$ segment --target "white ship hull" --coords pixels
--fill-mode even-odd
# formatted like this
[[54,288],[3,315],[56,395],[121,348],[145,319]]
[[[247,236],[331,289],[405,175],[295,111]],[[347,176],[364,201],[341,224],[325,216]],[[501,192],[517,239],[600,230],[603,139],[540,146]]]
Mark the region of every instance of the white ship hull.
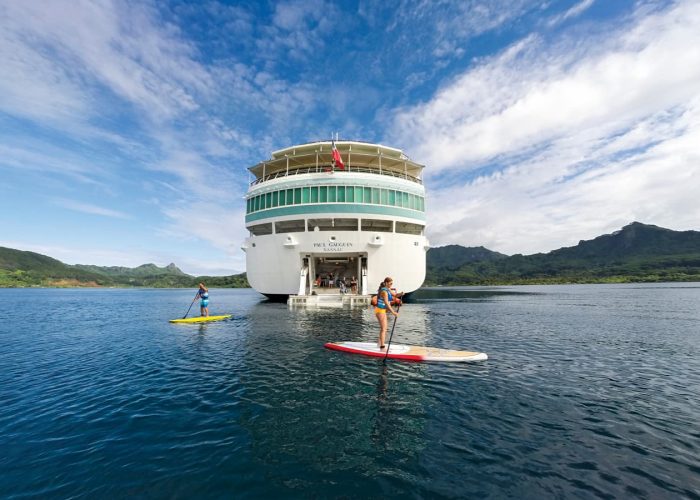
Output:
[[[375,293],[380,282],[387,276],[391,276],[397,289],[408,293],[420,288],[425,278],[428,242],[425,236],[425,191],[419,176],[423,166],[412,163],[399,150],[363,143],[338,142],[338,148],[347,147],[346,170],[330,170],[321,154],[330,154],[330,142],[293,147],[278,153],[270,161],[250,168],[257,176],[247,194],[246,226],[251,232],[242,247],[246,253],[248,281],[254,289],[274,299],[284,299],[291,295],[310,295],[329,287],[337,286],[340,278],[349,288],[352,281],[358,285],[347,292],[362,294]],[[374,159],[381,156],[385,165],[370,167],[374,150]],[[289,156],[296,160],[297,168],[289,168]],[[394,152],[394,162],[389,156]]]

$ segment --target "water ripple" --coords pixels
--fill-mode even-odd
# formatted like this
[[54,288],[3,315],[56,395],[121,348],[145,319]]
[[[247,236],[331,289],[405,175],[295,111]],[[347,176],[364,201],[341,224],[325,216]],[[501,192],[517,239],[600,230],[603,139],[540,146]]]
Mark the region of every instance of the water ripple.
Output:
[[[289,310],[283,305],[267,303],[250,290],[216,290],[211,306],[236,313],[234,320],[206,325],[171,325],[165,320],[181,315],[192,294],[183,290],[13,290],[26,296],[15,309],[0,311],[0,444],[0,497],[231,497],[507,497],[528,498],[597,497],[700,498],[699,433],[700,345],[700,287],[573,286],[569,287],[522,287],[463,290],[451,298],[449,290],[432,291],[416,303],[403,307],[393,341],[487,351],[488,362],[461,365],[405,363],[354,356],[322,349],[325,341],[374,339],[377,324],[370,310]],[[30,306],[45,311],[46,321],[32,322]]]

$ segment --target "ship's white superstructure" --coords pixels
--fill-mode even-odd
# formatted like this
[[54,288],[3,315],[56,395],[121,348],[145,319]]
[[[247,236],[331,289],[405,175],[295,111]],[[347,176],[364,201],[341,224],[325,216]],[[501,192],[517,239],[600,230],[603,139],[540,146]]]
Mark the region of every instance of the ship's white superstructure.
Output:
[[421,178],[423,166],[412,161],[398,149],[363,142],[339,141],[335,143],[344,164],[343,169],[333,163],[331,140],[290,147],[274,152],[271,158],[249,168],[253,178],[246,196],[246,228],[251,232],[242,247],[246,253],[248,281],[253,288],[273,299],[285,299],[291,295],[310,295],[329,287],[339,286],[359,295],[373,294],[384,277],[391,276],[397,289],[408,292],[418,289],[424,282],[428,244],[425,234],[425,190]]

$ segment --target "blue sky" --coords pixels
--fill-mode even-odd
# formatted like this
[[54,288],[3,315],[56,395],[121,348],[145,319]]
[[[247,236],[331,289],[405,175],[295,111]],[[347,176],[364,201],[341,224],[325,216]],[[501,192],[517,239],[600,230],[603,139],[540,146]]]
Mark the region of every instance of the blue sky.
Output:
[[149,262],[164,265],[173,262],[189,274],[230,274],[244,271],[244,197],[248,181],[247,168],[281,147],[329,138],[334,131],[343,139],[377,142],[404,150],[414,160],[425,165],[430,244],[482,246],[508,254],[545,252],[616,230],[634,220],[679,230],[700,228],[700,1],[559,0],[415,1],[150,2],[30,0],[3,2],[0,13],[0,246],[36,251],[70,263],[135,266]]

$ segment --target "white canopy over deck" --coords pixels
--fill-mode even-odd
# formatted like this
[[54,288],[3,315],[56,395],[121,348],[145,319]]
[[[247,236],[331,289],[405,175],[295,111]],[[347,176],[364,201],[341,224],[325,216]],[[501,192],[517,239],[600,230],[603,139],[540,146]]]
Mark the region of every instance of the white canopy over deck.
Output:
[[[422,184],[422,171],[424,166],[416,163],[411,160],[400,150],[376,144],[353,141],[336,141],[336,146],[345,165],[345,171],[381,174],[404,178]],[[271,159],[258,163],[248,169],[256,178],[251,184],[257,184],[264,181],[284,176],[328,171],[332,165],[332,141],[322,141],[294,146],[273,152]]]

